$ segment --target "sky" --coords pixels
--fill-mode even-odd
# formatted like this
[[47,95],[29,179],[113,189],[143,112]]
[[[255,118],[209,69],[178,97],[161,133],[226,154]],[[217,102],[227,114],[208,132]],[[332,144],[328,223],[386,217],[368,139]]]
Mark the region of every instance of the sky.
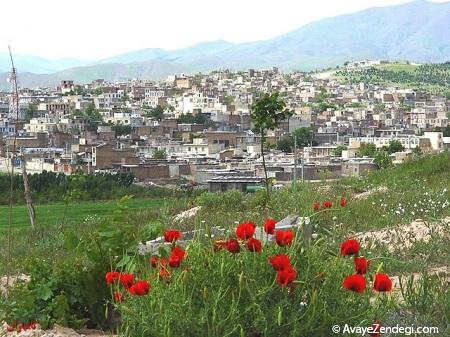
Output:
[[[14,53],[36,55],[52,59],[63,58],[72,58],[95,60],[122,53],[147,48],[161,48],[171,50],[187,47],[200,42],[222,39],[235,43],[267,39],[286,33],[318,19],[349,13],[371,7],[385,6],[405,3],[409,0],[167,0],[78,0],[74,1],[54,0],[1,0],[0,41],[0,51],[7,51],[7,46],[11,45]],[[433,2],[445,2],[449,0],[433,0]]]

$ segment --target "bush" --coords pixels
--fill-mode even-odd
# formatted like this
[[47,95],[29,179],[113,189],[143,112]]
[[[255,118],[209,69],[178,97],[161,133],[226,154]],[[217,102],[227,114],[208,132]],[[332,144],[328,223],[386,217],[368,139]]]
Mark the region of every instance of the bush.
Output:
[[[119,285],[112,286],[112,292],[121,292],[123,302],[115,302],[122,319],[122,334],[128,336],[272,336],[322,336],[329,335],[333,324],[371,326],[374,319],[383,320],[390,307],[390,299],[384,295],[375,297],[370,288],[370,280],[365,294],[358,294],[342,289],[343,278],[354,273],[353,260],[339,256],[337,251],[330,253],[325,245],[319,241],[312,245],[297,240],[289,247],[279,247],[272,243],[264,246],[261,253],[253,253],[241,246],[241,253],[233,254],[223,249],[214,253],[213,242],[207,243],[196,241],[192,242],[187,250],[187,256],[179,268],[169,268],[170,276],[162,277],[158,268],[151,268],[148,261],[136,268],[139,272],[136,278],[150,280],[151,288],[149,294],[144,296],[134,296]],[[296,281],[286,286],[280,286],[277,282],[277,274],[269,263],[269,258],[280,253],[289,254],[292,265],[298,272]],[[166,257],[168,252],[159,252]]]

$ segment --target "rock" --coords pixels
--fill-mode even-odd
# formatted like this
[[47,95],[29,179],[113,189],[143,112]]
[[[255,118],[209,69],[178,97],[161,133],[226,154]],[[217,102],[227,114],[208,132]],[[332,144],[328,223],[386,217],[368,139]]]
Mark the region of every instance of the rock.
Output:
[[380,186],[376,188],[353,196],[353,199],[357,200],[366,199],[373,194],[378,192],[379,193],[386,193],[388,190],[388,188],[384,186]]
[[9,276],[9,280],[7,275],[5,275],[0,278],[0,293],[6,293],[7,289],[8,288],[13,286],[20,282],[28,283],[30,280],[30,276],[29,276],[25,274],[19,274],[21,275],[13,276],[15,275]]
[[173,219],[174,222],[180,222],[188,219],[194,217],[201,208],[201,206],[197,206],[180,213],[176,215]]

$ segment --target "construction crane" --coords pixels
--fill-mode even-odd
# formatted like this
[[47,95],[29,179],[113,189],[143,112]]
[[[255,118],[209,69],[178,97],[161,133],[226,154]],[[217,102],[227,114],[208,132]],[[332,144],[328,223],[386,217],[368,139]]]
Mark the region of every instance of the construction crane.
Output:
[[[17,127],[19,119],[21,119],[19,102],[19,98],[17,80],[17,71],[15,67],[13,58],[10,46],[8,46],[12,69],[9,79],[11,86],[11,96],[9,108],[9,119],[15,119],[15,132],[13,144],[13,149],[11,171],[12,178],[14,173],[14,168],[17,156]],[[24,153],[20,155],[22,170],[22,175],[24,187],[24,194],[26,201],[32,228],[36,230],[36,216],[35,211],[32,200],[28,182],[28,178],[26,170],[26,158]],[[13,177],[11,180],[11,195],[13,188]],[[12,208],[12,203],[10,205]]]

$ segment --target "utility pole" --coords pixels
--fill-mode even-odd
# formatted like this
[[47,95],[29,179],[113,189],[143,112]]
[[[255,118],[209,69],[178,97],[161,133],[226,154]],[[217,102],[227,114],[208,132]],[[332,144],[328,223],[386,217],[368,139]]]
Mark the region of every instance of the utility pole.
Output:
[[[16,128],[17,128],[17,121],[18,123],[20,113],[19,98],[17,82],[17,72],[15,67],[11,50],[9,46],[8,46],[10,58],[12,69],[10,79],[12,89],[10,109],[10,115],[14,116],[16,121]],[[28,179],[26,169],[26,161],[25,154],[22,154],[21,159],[22,171],[22,175],[24,186],[24,195],[27,204],[31,225],[34,231],[36,228],[36,218],[35,211],[32,200],[31,195],[29,188]],[[17,129],[16,130],[15,135],[14,141],[13,156],[13,162],[12,167],[11,174],[13,177],[14,171],[15,159],[17,158],[16,153],[16,149]],[[12,200],[9,207],[12,208]],[[13,189],[12,184],[11,185],[11,189]]]
[[294,166],[293,183],[294,189],[296,188],[297,180],[297,145],[297,138],[294,134]]

